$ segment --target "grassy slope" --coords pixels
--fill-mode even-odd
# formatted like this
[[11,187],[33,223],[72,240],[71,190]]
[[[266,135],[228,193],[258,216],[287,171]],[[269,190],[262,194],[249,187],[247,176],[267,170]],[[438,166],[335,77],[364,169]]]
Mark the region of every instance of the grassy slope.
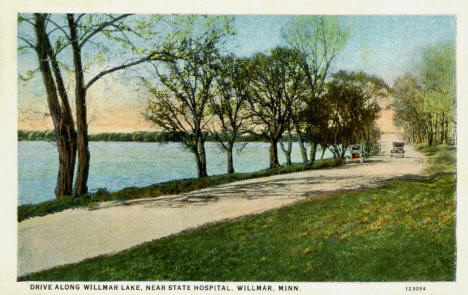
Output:
[[455,246],[454,149],[443,147],[422,149],[429,158],[431,175],[420,181],[395,182],[382,188],[330,195],[260,215],[243,218],[230,222],[210,226],[146,244],[108,257],[101,257],[76,264],[45,271],[24,277],[19,280],[183,280],[242,281],[398,281],[427,280],[434,281],[455,279]]
[[43,202],[36,204],[28,204],[18,206],[17,220],[20,222],[30,217],[41,216],[58,212],[71,208],[83,206],[94,206],[96,202],[115,200],[126,200],[144,198],[157,197],[163,195],[171,195],[178,194],[236,181],[274,175],[336,166],[341,165],[341,161],[336,161],[332,159],[315,161],[314,165],[295,164],[275,169],[267,169],[249,173],[242,173],[226,174],[208,177],[200,179],[195,178],[175,180],[139,188],[134,187],[126,188],[116,192],[110,193],[101,189],[95,193],[86,195],[79,198],[66,197]]

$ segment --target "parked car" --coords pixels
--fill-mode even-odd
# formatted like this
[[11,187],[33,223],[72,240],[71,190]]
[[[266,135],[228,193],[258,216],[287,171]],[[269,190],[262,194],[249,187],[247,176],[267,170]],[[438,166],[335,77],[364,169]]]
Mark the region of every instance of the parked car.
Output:
[[363,157],[364,155],[363,150],[363,146],[359,144],[353,144],[355,145],[351,145],[348,149],[349,152],[346,155],[346,160],[347,162],[352,161],[350,162],[356,161],[363,162]]
[[393,142],[393,148],[392,148],[390,156],[393,157],[398,157],[403,158],[404,156],[405,151],[404,150],[404,142]]

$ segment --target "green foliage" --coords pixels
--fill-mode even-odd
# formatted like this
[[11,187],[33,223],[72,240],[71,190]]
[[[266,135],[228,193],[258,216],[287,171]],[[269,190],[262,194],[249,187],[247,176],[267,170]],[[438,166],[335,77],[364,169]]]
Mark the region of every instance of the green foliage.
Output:
[[34,131],[18,130],[18,141],[55,141],[55,134],[53,130],[39,131]]
[[300,51],[292,48],[286,48],[278,47],[273,49],[267,54],[258,53],[252,57],[250,71],[250,90],[248,100],[248,110],[250,114],[250,118],[254,126],[262,129],[262,132],[271,143],[270,152],[270,167],[278,166],[278,161],[276,145],[290,125],[295,111],[294,105],[300,102],[301,98],[306,95],[306,74],[304,69],[305,57]]
[[188,40],[193,40],[197,42],[207,38],[214,40],[219,40],[227,36],[236,34],[236,30],[233,26],[233,17],[231,16],[198,15],[174,15],[169,22],[169,25],[174,28],[174,32],[170,38],[177,42],[184,42]]
[[[19,75],[19,79],[23,81],[28,81],[32,79],[39,70],[39,68],[35,68],[37,69],[27,71],[25,75]],[[22,50],[21,48],[20,50]]]
[[225,37],[233,33],[231,28],[232,17],[215,16],[181,15],[174,18],[171,27],[174,31],[169,47],[174,57],[170,59],[164,60],[155,67],[155,73],[158,79],[158,85],[153,81],[141,76],[141,81],[151,95],[146,110],[145,119],[164,131],[179,135],[183,143],[195,156],[198,177],[207,177],[206,164],[206,157],[204,145],[208,131],[208,103],[214,96],[214,81],[216,74],[215,70],[219,48],[218,47]]
[[434,97],[434,103],[440,108],[450,106],[450,103],[454,103],[456,82],[455,48],[450,43],[442,46],[437,46],[426,48],[423,53],[423,61],[420,72],[424,83],[424,88],[428,91],[434,91],[441,97]]
[[381,110],[377,100],[378,98],[387,96],[389,89],[382,79],[362,73],[340,71],[333,75],[333,80],[327,84],[327,92],[323,98],[328,108],[328,113],[324,117],[328,119],[326,128],[322,128],[321,139],[330,149],[336,157],[343,157],[345,151],[348,146],[354,143],[366,142],[367,146],[371,144],[371,140],[377,140],[374,131],[374,123],[378,116]]
[[307,55],[311,66],[320,70],[320,73],[327,66],[326,63],[333,59],[337,52],[344,48],[349,37],[349,30],[341,25],[337,16],[297,16],[284,30],[283,37],[290,46],[299,50]]
[[308,103],[315,103],[314,99],[321,95],[324,90],[324,84],[329,74],[329,70],[338,52],[344,48],[349,37],[349,30],[341,25],[337,16],[297,16],[285,29],[283,33],[283,37],[291,48],[295,49],[302,53],[306,58],[306,68],[309,90]]
[[305,58],[305,62],[303,65],[306,76],[307,86],[307,95],[303,96],[298,102],[293,105],[294,111],[291,118],[296,133],[300,134],[304,133],[303,138],[310,142],[315,146],[320,143],[324,149],[329,145],[327,138],[329,124],[328,119],[331,111],[328,103],[322,98],[325,91],[325,84],[337,53],[344,48],[349,36],[349,30],[341,25],[337,16],[298,16],[283,30],[283,37],[289,46],[299,51]]
[[174,30],[171,46],[172,50],[177,58],[163,61],[156,69],[156,75],[160,83],[156,86],[154,82],[142,77],[141,80],[152,97],[148,102],[145,118],[149,121],[165,131],[179,135],[184,144],[192,150],[200,160],[205,157],[202,147],[207,129],[207,104],[214,94],[214,88],[215,66],[219,42],[226,36],[233,33],[231,29],[232,17],[184,15],[173,18],[171,25]]
[[208,113],[215,115],[215,121],[210,124],[210,135],[222,145],[223,149],[227,150],[247,131],[246,120],[248,116],[247,109],[247,103],[249,87],[249,74],[248,59],[241,59],[232,55],[225,57],[219,57],[215,66],[216,77],[215,78],[215,95],[209,99]]
[[456,174],[456,154],[457,150],[456,146],[451,145],[447,145],[429,146],[421,145],[417,148],[428,157],[428,167],[426,171],[428,175],[434,177],[438,174],[433,173],[435,172],[439,173]]
[[450,158],[453,165],[455,154],[453,150],[445,146],[423,151],[429,156],[431,174],[426,178],[410,181],[398,181],[381,188],[329,195],[263,214],[241,218],[233,221],[208,226],[142,245],[113,255],[91,259],[77,264],[59,267],[19,278],[20,281],[237,281],[455,281],[455,204],[454,193],[455,185],[453,173],[445,173],[432,164]]
[[407,74],[399,78],[394,84],[395,102],[395,106],[397,117],[396,123],[405,129],[415,143],[424,143],[431,145],[434,143],[447,143],[450,138],[455,138],[456,118],[456,89],[455,50],[454,46],[450,44],[445,45],[429,47],[422,52],[422,62],[417,68],[416,75]]

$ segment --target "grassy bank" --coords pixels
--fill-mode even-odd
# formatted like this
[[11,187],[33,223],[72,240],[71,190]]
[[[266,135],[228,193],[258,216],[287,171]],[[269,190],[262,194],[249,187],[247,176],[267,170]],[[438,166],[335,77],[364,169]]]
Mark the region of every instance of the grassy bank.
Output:
[[311,166],[307,166],[303,164],[296,164],[275,169],[267,169],[251,173],[236,173],[228,175],[221,175],[208,177],[200,179],[196,178],[176,180],[152,185],[140,188],[126,188],[116,192],[110,193],[105,190],[99,190],[95,193],[89,194],[79,198],[66,197],[43,202],[36,204],[18,205],[18,221],[37,216],[41,216],[62,211],[71,208],[83,206],[93,206],[98,202],[114,200],[126,200],[143,198],[156,197],[163,195],[170,195],[188,192],[208,187],[246,179],[296,172],[313,169],[317,169],[336,166],[342,163],[331,159],[329,160],[318,160]]
[[455,157],[453,148],[444,146],[421,149],[428,157],[430,174],[418,181],[399,181],[381,188],[330,195],[259,215],[242,218],[234,221],[205,227],[153,242],[106,257],[100,257],[76,264],[44,271],[20,278],[20,280],[77,280],[118,281],[133,280],[254,281],[448,281],[455,279],[455,184],[454,173]]

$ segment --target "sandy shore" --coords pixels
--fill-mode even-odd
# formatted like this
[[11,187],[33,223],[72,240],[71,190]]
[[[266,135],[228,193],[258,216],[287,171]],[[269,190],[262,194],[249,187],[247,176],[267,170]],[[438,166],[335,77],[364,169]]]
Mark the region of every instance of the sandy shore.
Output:
[[409,177],[421,174],[425,167],[425,158],[411,146],[406,146],[405,158],[393,158],[389,156],[392,142],[400,139],[394,134],[383,134],[382,143],[383,156],[374,157],[365,163],[354,163],[340,167],[246,180],[184,194],[123,202],[106,202],[93,209],[84,208],[67,210],[59,213],[28,219],[18,224],[18,267],[17,272],[19,276],[60,265],[78,262],[84,259],[120,251],[145,242],[160,238],[209,223],[257,213],[287,205],[297,201],[339,191],[381,186],[387,181],[400,177]]

